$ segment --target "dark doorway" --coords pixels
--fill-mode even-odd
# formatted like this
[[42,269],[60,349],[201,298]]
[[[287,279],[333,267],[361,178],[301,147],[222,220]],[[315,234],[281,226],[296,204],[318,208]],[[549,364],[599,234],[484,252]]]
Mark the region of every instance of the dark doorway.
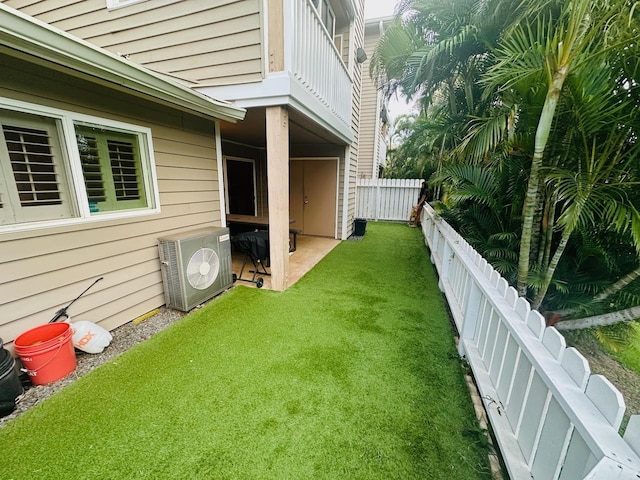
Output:
[[255,202],[255,185],[254,162],[251,160],[233,159],[227,158],[226,161],[227,186],[228,204],[229,213],[233,214],[256,215]]

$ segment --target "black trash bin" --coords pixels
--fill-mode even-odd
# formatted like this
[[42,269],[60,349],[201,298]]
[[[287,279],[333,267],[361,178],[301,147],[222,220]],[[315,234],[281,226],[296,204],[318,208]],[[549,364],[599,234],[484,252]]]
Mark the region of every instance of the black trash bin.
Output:
[[13,411],[15,407],[15,401],[23,392],[22,384],[19,378],[15,360],[7,350],[2,347],[2,341],[0,338],[0,417],[7,415]]
[[366,232],[366,226],[367,222],[366,219],[358,218],[357,217],[354,221],[354,233],[352,233],[356,236],[364,236]]

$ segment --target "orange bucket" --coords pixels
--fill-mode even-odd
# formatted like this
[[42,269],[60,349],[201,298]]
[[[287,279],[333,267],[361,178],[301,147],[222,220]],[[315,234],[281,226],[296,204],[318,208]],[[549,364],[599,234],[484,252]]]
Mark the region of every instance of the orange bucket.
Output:
[[34,385],[42,385],[59,380],[76,369],[76,357],[72,339],[73,334],[71,324],[64,322],[51,323],[36,327],[21,334],[14,340],[14,348]]

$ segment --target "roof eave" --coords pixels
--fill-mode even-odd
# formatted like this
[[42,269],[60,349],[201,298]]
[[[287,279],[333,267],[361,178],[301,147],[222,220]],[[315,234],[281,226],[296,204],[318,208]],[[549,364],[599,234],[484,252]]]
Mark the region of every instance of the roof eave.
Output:
[[131,91],[162,103],[169,104],[180,109],[231,122],[244,119],[245,109],[236,107],[227,102],[210,98],[159,74],[105,50],[0,3],[0,44],[12,49],[100,80],[99,84],[106,82],[124,90]]

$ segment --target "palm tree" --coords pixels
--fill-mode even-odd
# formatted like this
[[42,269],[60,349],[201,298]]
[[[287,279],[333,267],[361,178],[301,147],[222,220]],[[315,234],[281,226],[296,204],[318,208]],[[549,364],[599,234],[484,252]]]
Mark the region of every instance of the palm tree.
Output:
[[[468,127],[469,117],[481,115],[488,103],[482,100],[482,90],[479,80],[489,65],[491,50],[495,45],[503,26],[512,13],[518,11],[518,2],[513,0],[465,0],[454,3],[442,0],[404,0],[398,4],[396,21],[386,30],[373,55],[371,65],[372,78],[386,78],[385,94],[390,95],[399,90],[409,98],[419,97],[423,106],[424,118],[413,121],[414,132],[404,138],[408,145],[393,153],[395,157],[415,164],[412,170],[423,175],[434,167],[439,172],[443,163],[454,157]],[[411,169],[405,163],[402,168],[403,173]],[[433,189],[438,195],[440,187],[434,184]]]
[[586,230],[594,227],[601,222],[610,225],[612,229],[619,231],[630,231],[634,244],[640,248],[640,214],[628,197],[625,190],[638,182],[625,180],[630,165],[638,162],[637,144],[630,148],[624,148],[629,139],[629,132],[614,125],[610,136],[604,139],[604,145],[597,145],[597,138],[586,144],[588,150],[584,152],[583,163],[575,170],[557,169],[548,175],[549,181],[553,183],[557,198],[557,204],[560,211],[557,222],[562,231],[560,241],[549,263],[542,283],[532,304],[532,308],[538,308],[544,299],[558,264],[572,235],[576,229]]
[[436,101],[444,101],[452,116],[472,113],[481,101],[482,90],[477,81],[487,67],[490,60],[489,54],[494,47],[503,28],[519,9],[519,0],[463,0],[455,3],[445,0],[403,0],[398,4],[396,21],[388,27],[373,54],[371,64],[372,79],[380,75],[387,80],[384,92],[390,95],[399,89],[409,98],[419,96],[427,106]]
[[[615,82],[621,76],[613,77],[606,60],[615,51],[607,47],[612,44],[611,35],[619,15],[619,6],[582,0],[564,2],[529,2],[519,22],[506,29],[496,53],[496,63],[490,67],[484,79],[487,96],[499,94],[499,105],[505,107],[513,104],[521,92],[546,92],[539,113],[535,130],[526,199],[522,214],[522,224],[517,287],[520,295],[525,296],[531,281],[530,269],[538,259],[538,268],[549,262],[533,303],[538,306],[545,295],[558,262],[575,226],[565,222],[566,214],[558,226],[566,228],[553,258],[538,248],[543,246],[547,253],[551,245],[549,229],[541,240],[540,219],[546,214],[546,220],[554,220],[557,192],[544,189],[545,175],[562,160],[555,155],[553,145],[549,148],[549,141],[552,137],[564,147],[571,138],[572,123],[559,124],[557,109],[567,91],[567,81],[580,74],[588,76],[607,68],[605,90],[598,92],[600,96],[584,98],[585,106],[598,113],[600,124],[605,123],[602,117],[612,117],[620,112],[619,97],[607,104],[608,111],[597,110],[593,106],[603,106],[606,102],[598,101],[614,96]],[[503,118],[508,110],[504,107],[501,112],[477,124],[469,132],[464,146],[473,145],[472,153],[476,158],[506,139],[507,123]],[[536,112],[535,105],[529,105],[524,116],[518,112],[518,122],[527,118],[527,113]],[[621,41],[632,45],[627,36]]]
[[442,171],[434,180],[446,186],[449,193],[443,202],[435,205],[436,211],[450,224],[507,280],[516,280],[519,224],[516,212],[521,210],[524,191],[520,186],[524,183],[522,177],[523,169],[515,162],[503,162],[496,160],[490,164],[480,165],[472,165],[452,163],[443,166]]
[[[595,9],[591,0],[572,0],[561,4],[557,19],[553,14],[553,10],[548,9],[549,2],[532,2],[522,20],[509,30],[496,53],[497,61],[489,70],[486,80],[490,90],[507,89],[518,83],[532,83],[546,89],[546,95],[539,118],[535,134],[534,149],[530,168],[526,199],[523,210],[523,222],[520,248],[517,289],[521,296],[526,296],[527,292],[535,211],[540,202],[539,193],[545,151],[566,79],[577,65],[584,61],[600,47],[597,41],[600,37],[600,29],[594,23],[601,20],[593,15]],[[529,22],[524,19],[534,17]]]
[[390,152],[390,158],[385,168],[384,177],[389,178],[425,178],[429,173],[433,157],[432,147],[428,141],[430,124],[429,120],[423,115],[404,115],[397,118],[392,125],[392,144],[397,145]]
[[[520,295],[532,294],[535,304],[553,306],[545,299],[551,287],[554,302],[563,287],[562,278],[578,278],[569,272],[580,267],[573,257],[563,261],[566,252],[575,253],[570,241],[586,238],[595,225],[610,224],[604,235],[624,233],[632,244],[638,245],[637,197],[630,193],[629,186],[640,174],[637,170],[625,177],[625,168],[630,172],[638,130],[637,120],[630,113],[640,105],[637,79],[640,69],[638,33],[631,18],[638,15],[633,4],[619,1],[553,0],[508,1],[466,0],[455,4],[437,0],[408,0],[401,3],[395,25],[387,31],[374,56],[373,66],[390,78],[389,90],[402,89],[405,94],[422,96],[427,116],[437,111],[450,132],[436,157],[439,162],[460,162],[496,172],[515,161],[524,175],[527,190],[520,190],[522,210],[510,212],[510,223],[521,221],[517,284]],[[472,184],[453,179],[446,164],[437,177],[449,191],[449,198],[458,198]],[[434,155],[436,131],[424,128],[419,144],[429,145]],[[463,201],[453,206],[457,216],[461,207],[479,216],[478,205]],[[583,292],[598,295],[592,281],[585,277]],[[494,223],[498,237],[504,233],[500,223]],[[522,165],[516,161],[525,156],[530,160]]]

